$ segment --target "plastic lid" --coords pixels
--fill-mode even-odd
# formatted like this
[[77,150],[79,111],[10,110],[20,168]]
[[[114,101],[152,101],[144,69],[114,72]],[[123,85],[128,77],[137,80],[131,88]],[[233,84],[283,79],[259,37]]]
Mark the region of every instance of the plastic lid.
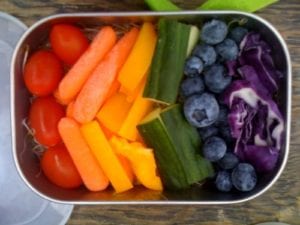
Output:
[[0,225],[23,225],[27,224],[34,225],[40,225],[65,224],[70,216],[73,209],[73,205],[69,205],[57,204],[44,199],[35,194],[20,178],[15,167],[12,154],[10,116],[10,64],[14,48],[22,34],[24,33],[27,28],[24,24],[17,19],[5,13],[0,12],[0,91],[1,89],[0,99],[0,164]]

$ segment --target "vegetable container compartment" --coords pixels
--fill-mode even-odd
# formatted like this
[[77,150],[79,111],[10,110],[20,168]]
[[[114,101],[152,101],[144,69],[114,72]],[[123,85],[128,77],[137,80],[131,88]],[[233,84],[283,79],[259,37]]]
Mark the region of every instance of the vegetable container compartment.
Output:
[[[29,28],[20,40],[14,52],[11,67],[11,99],[12,137],[14,160],[19,173],[25,183],[37,194],[49,200],[60,203],[79,204],[229,204],[243,202],[254,198],[264,193],[277,181],[287,162],[289,150],[291,111],[291,63],[287,46],[277,30],[270,23],[255,15],[241,12],[229,11],[183,11],[181,12],[139,12],[89,13],[59,14],[42,19]],[[93,35],[96,29],[104,25],[112,25],[121,35],[129,27],[147,21],[155,22],[162,18],[174,19],[182,22],[201,26],[205,21],[215,18],[230,22],[242,23],[247,28],[259,32],[265,41],[271,46],[273,59],[276,67],[283,76],[277,96],[279,108],[284,118],[284,132],[279,159],[274,170],[258,177],[258,183],[251,192],[218,192],[211,182],[195,185],[187,189],[176,191],[164,189],[162,192],[154,191],[138,186],[128,191],[116,194],[112,188],[97,192],[92,192],[83,187],[72,189],[63,189],[51,183],[41,171],[39,160],[36,154],[37,150],[33,151],[35,144],[26,126],[31,97],[25,86],[23,79],[23,71],[26,60],[31,53],[43,46],[49,46],[48,39],[50,29],[54,24],[65,23],[72,23],[84,28],[88,35]]]

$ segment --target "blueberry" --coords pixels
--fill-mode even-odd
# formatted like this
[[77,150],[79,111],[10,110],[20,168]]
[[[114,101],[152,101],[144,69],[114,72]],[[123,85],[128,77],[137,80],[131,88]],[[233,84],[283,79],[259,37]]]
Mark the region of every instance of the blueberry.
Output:
[[251,164],[245,163],[239,163],[234,169],[231,176],[233,185],[237,190],[245,192],[247,191],[251,191],[255,186],[257,182],[257,176],[254,168]]
[[184,114],[187,120],[191,125],[200,128],[198,127],[203,127],[208,126],[214,123],[216,120],[218,116],[219,112],[219,106],[217,101],[213,95],[208,93],[204,93],[200,95],[199,94],[193,95],[187,98],[187,99],[184,103]]
[[219,160],[225,155],[227,148],[225,141],[221,138],[216,136],[212,136],[205,141],[203,147],[203,154],[206,159],[212,162],[215,162]]
[[232,188],[233,185],[232,184],[230,173],[226,171],[219,171],[216,178],[215,183],[216,186],[218,190],[225,192],[229,192]]
[[220,55],[221,59],[226,61],[235,60],[237,59],[239,51],[237,44],[231,39],[227,38],[221,43],[216,46],[216,52]]
[[219,131],[217,127],[213,124],[213,125],[212,125],[205,127],[198,128],[198,132],[202,140],[204,141],[208,138],[212,136],[213,136],[217,135]]
[[184,68],[184,73],[186,76],[190,76],[192,77],[197,75],[201,73],[203,69],[203,63],[200,58],[193,56],[191,56],[186,60]]
[[219,64],[215,64],[204,71],[204,80],[206,85],[209,90],[215,93],[220,93],[231,83],[232,79],[232,77],[230,76],[226,76],[225,73],[225,67]]
[[228,31],[228,28],[225,22],[219,20],[213,19],[213,20],[206,22],[203,26],[201,32],[201,40],[206,43],[209,44],[214,45],[220,43],[224,40],[227,35]]
[[223,126],[228,126],[228,117],[229,111],[228,107],[224,105],[220,105],[220,108],[218,118],[215,124],[215,125],[220,127]]
[[209,66],[215,63],[217,56],[215,49],[211,46],[206,44],[201,44],[196,46],[193,52],[193,54],[201,59],[204,65],[205,66]]
[[180,88],[181,90],[181,94],[185,97],[187,97],[194,94],[200,94],[204,92],[205,87],[203,81],[201,77],[197,76],[198,77],[189,77],[182,81]]
[[232,39],[239,45],[240,43],[248,32],[248,30],[246,28],[242,27],[236,27],[232,29],[229,34],[229,37]]
[[231,129],[229,125],[225,125],[227,126],[220,126],[219,128],[219,132],[222,137],[226,142],[228,144],[232,143],[233,142],[233,138],[231,134]]
[[232,169],[239,163],[239,159],[238,158],[234,153],[228,152],[218,161],[218,165],[223,169],[227,170]]

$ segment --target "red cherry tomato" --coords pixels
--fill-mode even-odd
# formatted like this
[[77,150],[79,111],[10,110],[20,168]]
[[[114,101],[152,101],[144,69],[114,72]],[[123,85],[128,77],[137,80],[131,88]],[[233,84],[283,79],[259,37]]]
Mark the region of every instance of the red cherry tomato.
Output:
[[63,68],[61,63],[59,59],[52,52],[44,50],[39,50],[32,55],[28,60],[25,66],[24,71],[24,78],[25,84],[28,89],[33,95],[40,96],[46,96],[50,94],[55,90],[63,75]]
[[88,47],[89,46],[89,42],[87,38],[81,30],[77,27],[72,25],[66,24],[56,24],[58,25],[54,25],[50,32],[50,42],[53,50],[58,57],[64,62],[69,65],[70,65],[74,64],[77,60]]
[[57,126],[60,119],[65,116],[65,111],[63,106],[56,102],[53,96],[48,96],[46,97],[39,97],[34,100],[30,108],[29,115],[29,122],[31,127],[34,131],[34,136],[37,141],[41,144],[47,146],[53,146],[61,142],[61,138],[59,134]]
[[62,144],[56,146],[48,148],[44,153],[41,159],[41,166],[43,171],[45,175],[50,181],[58,186],[65,188],[74,188],[78,187],[82,184],[82,180],[69,154],[66,147]]

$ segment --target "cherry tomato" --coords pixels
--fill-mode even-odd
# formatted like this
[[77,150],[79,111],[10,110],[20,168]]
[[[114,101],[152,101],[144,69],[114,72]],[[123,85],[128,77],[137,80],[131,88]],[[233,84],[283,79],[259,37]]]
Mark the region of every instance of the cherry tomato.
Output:
[[48,96],[46,97],[39,97],[34,100],[30,108],[29,115],[29,122],[31,127],[34,131],[34,136],[37,141],[41,144],[47,146],[53,146],[61,142],[61,138],[59,134],[57,126],[60,119],[65,115],[65,111],[63,106],[56,102],[53,96]]
[[89,46],[89,42],[87,38],[81,30],[77,27],[72,25],[66,24],[56,24],[58,25],[54,25],[50,32],[50,42],[53,50],[58,57],[64,62],[69,65],[70,65],[74,64],[77,60],[88,47]]
[[41,161],[41,166],[44,173],[47,178],[53,183],[61,187],[66,188],[74,188],[78,187],[82,184],[82,180],[69,154],[66,147],[62,144],[56,146],[48,148],[43,154]]
[[25,84],[28,89],[33,95],[40,96],[46,96],[52,93],[56,88],[63,75],[63,69],[62,65],[60,61],[56,56],[56,55],[49,51],[45,50],[39,50],[32,55],[28,60],[25,66],[24,71],[24,78]]

